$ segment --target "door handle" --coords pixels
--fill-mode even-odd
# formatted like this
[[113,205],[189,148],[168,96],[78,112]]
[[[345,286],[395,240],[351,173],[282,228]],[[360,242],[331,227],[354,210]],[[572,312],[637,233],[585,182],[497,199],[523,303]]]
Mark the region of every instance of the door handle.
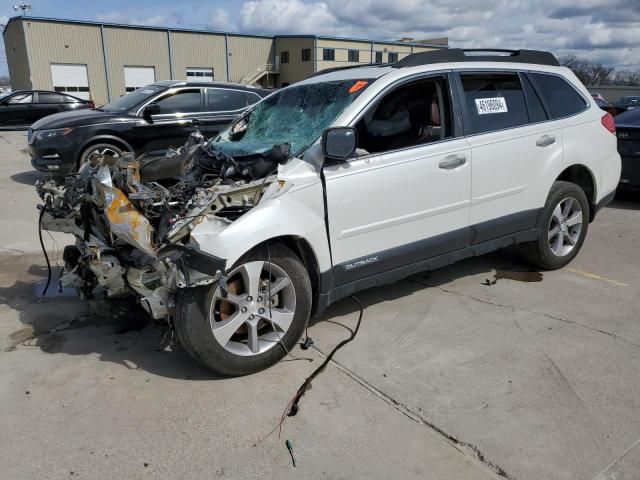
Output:
[[443,161],[439,163],[439,168],[449,170],[454,169],[466,163],[466,157],[463,155],[457,155],[453,154],[455,155],[450,155],[446,157]]
[[556,138],[554,136],[548,135],[544,135],[540,137],[536,140],[536,145],[540,147],[545,147],[553,144],[556,142]]

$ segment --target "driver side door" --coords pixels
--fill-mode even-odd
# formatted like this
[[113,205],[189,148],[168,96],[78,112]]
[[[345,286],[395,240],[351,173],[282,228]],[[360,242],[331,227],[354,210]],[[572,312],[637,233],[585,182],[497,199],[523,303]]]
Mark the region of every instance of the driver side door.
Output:
[[325,165],[328,225],[336,286],[345,284],[412,264],[466,247],[470,242],[469,225],[471,185],[470,148],[465,138],[454,134],[453,100],[447,75],[425,77],[398,85],[367,110],[355,126],[358,131],[358,147],[367,151],[348,161]]

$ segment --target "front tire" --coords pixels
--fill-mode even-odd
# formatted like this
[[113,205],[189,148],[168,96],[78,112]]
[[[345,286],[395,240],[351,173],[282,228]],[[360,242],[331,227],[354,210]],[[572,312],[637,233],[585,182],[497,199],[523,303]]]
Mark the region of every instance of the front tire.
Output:
[[545,205],[540,226],[540,236],[536,241],[523,245],[524,252],[528,260],[535,265],[547,270],[554,270],[564,267],[573,260],[581,248],[587,233],[589,222],[589,203],[583,190],[576,184],[563,181],[558,181],[553,184]]
[[104,142],[91,145],[84,150],[81,154],[78,163],[78,169],[84,164],[93,160],[101,156],[110,156],[114,158],[119,158],[127,151],[114,143]]
[[[178,298],[174,326],[179,341],[190,355],[210,369],[224,375],[237,376],[253,373],[269,367],[284,357],[302,335],[309,319],[311,308],[311,285],[307,271],[298,257],[286,247],[274,244],[270,246],[270,253],[265,247],[252,251],[240,259],[230,270],[227,281],[227,296],[225,297],[218,281],[211,285],[184,290]],[[269,252],[272,259],[269,266]]]

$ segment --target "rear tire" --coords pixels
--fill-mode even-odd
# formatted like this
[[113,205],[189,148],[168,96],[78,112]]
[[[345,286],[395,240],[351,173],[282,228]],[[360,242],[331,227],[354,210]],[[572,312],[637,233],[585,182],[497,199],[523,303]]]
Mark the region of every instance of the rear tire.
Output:
[[528,260],[535,265],[543,269],[552,270],[562,268],[572,261],[578,253],[582,246],[587,233],[589,222],[589,203],[583,190],[576,184],[563,181],[556,181],[553,185],[546,201],[539,227],[540,233],[538,240],[521,245],[522,250]]
[[[222,295],[219,282],[206,286],[182,290],[178,298],[174,326],[179,341],[190,355],[213,371],[230,376],[246,375],[267,368],[276,363],[293,347],[302,335],[309,319],[311,308],[311,285],[307,271],[298,257],[289,248],[273,243],[270,247],[271,259],[271,282],[269,282],[269,271],[268,254],[266,248],[255,249],[244,256],[230,269],[227,282],[228,294],[226,298]],[[269,309],[269,283],[271,283],[271,309]]]

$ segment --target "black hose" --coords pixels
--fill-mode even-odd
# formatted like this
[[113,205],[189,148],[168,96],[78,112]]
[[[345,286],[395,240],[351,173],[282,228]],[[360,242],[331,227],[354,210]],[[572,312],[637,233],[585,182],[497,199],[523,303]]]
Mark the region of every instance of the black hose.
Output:
[[352,295],[351,298],[358,305],[359,311],[359,317],[355,328],[351,333],[350,337],[340,342],[326,357],[323,363],[315,370],[310,375],[301,386],[283,414],[282,419],[283,421],[285,416],[295,416],[298,412],[298,404],[302,397],[306,392],[314,378],[322,372],[331,360],[334,355],[337,351],[356,337],[360,327],[363,315],[364,308],[360,300],[356,297]]
[[42,219],[46,209],[46,204],[43,204],[41,208],[38,220],[38,231],[40,244],[46,261],[48,274],[46,284],[42,293],[41,298],[45,296],[50,284],[52,276],[52,271],[50,261],[43,241],[42,232]]

